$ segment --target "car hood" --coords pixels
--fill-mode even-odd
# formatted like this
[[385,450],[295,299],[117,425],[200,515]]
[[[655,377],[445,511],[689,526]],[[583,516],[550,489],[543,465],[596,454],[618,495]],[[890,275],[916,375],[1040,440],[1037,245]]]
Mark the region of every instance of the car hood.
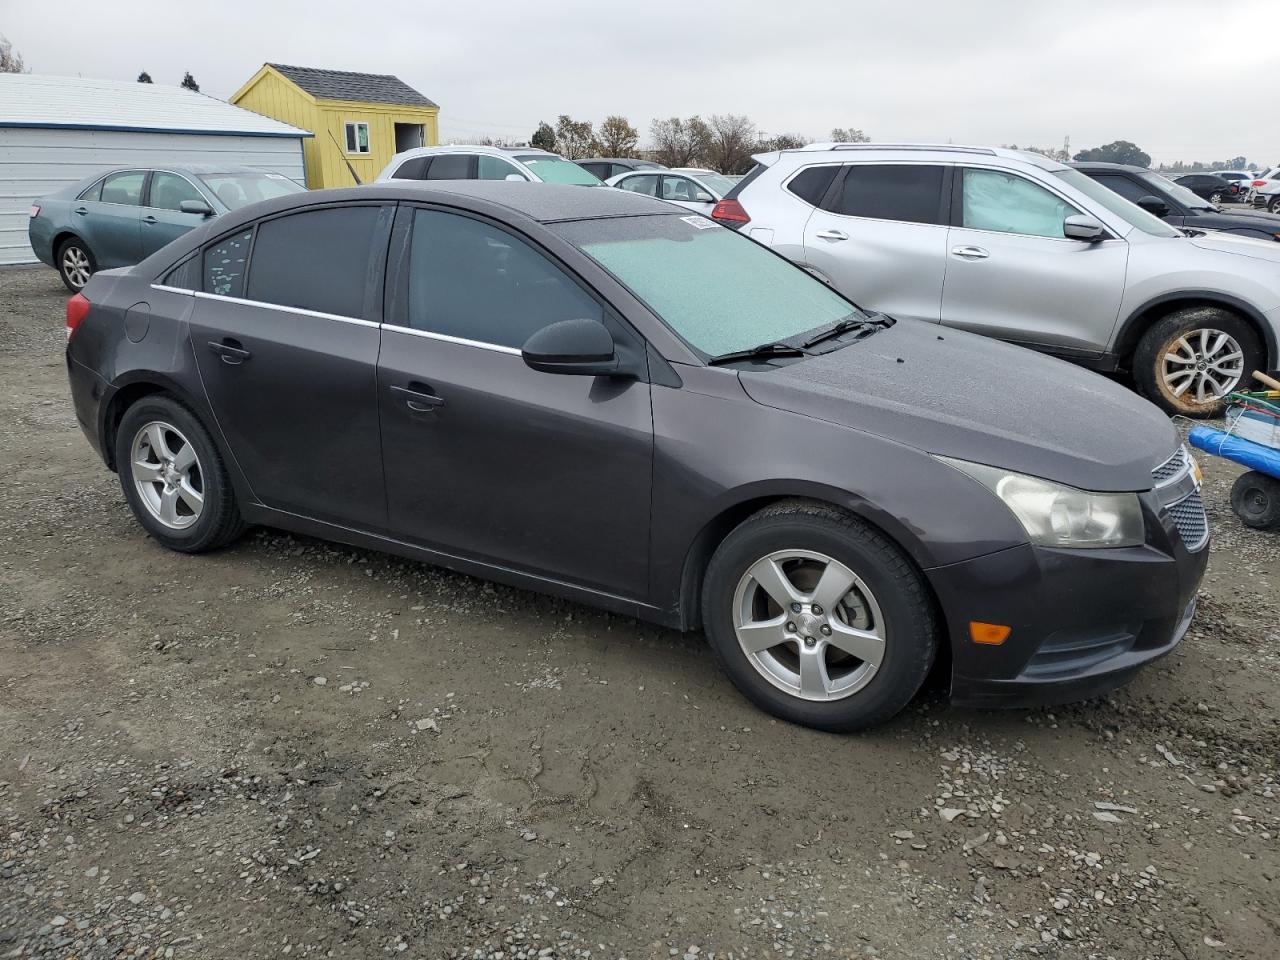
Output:
[[1180,439],[1171,422],[1155,406],[1108,379],[1068,363],[1018,347],[923,322],[901,320],[891,327],[837,350],[764,372],[742,371],[739,377],[747,394],[759,403],[880,436],[932,453],[1001,467],[1092,491],[1146,490],[1152,486],[1152,470],[1175,453]]
[[1190,242],[1201,249],[1234,254],[1273,263],[1280,264],[1280,243],[1263,239],[1211,230],[1203,236],[1188,237]]

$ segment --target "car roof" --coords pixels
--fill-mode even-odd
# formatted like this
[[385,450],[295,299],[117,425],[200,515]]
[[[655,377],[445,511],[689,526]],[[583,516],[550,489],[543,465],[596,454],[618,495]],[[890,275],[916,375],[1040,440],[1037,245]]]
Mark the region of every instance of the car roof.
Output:
[[156,170],[200,176],[219,174],[255,174],[264,175],[275,171],[250,167],[242,164],[222,163],[140,163],[128,165],[122,165],[99,171],[90,176],[95,180],[107,175],[118,172],[145,170]]
[[759,161],[763,158],[824,152],[849,155],[853,157],[859,154],[880,155],[895,155],[915,159],[922,153],[932,153],[957,156],[978,156],[995,157],[1027,163],[1049,171],[1065,169],[1065,164],[1038,153],[1008,148],[997,148],[948,144],[912,143],[851,143],[817,142],[799,147],[755,155],[754,159]]
[[1112,171],[1119,171],[1139,173],[1149,173],[1154,172],[1146,168],[1135,165],[1096,161],[1078,161],[1070,163],[1071,167],[1083,170]]
[[451,153],[460,153],[494,155],[507,157],[534,154],[560,158],[558,154],[536,147],[506,147],[479,145],[451,144],[443,145],[417,147],[397,153],[395,157],[401,159],[420,156]]

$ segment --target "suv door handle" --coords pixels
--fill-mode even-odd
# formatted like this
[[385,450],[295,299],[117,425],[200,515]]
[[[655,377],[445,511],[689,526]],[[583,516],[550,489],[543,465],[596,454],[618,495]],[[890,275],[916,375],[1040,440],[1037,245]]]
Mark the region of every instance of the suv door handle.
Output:
[[222,341],[209,341],[208,346],[212,352],[220,356],[224,363],[231,365],[238,365],[251,358],[251,352],[243,348],[240,342],[231,338],[227,338]]
[[839,229],[831,229],[829,230],[820,231],[815,234],[816,238],[834,241],[841,241],[849,239],[849,235]]
[[982,248],[975,246],[958,246],[951,249],[952,254],[957,257],[971,260],[984,259],[989,257],[989,252]]
[[149,224],[154,224],[158,222],[157,218],[152,215],[147,216],[142,218],[142,222]]
[[423,383],[412,382],[407,386],[392,385],[390,389],[392,393],[403,398],[408,408],[414,412],[429,413],[445,405],[444,399],[433,393],[431,388]]

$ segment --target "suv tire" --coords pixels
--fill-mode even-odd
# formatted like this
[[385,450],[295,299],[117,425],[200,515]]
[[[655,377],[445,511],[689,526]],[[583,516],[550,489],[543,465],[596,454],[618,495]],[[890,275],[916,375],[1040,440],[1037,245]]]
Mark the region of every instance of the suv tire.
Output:
[[[762,710],[789,721],[830,732],[846,732],[880,724],[904,708],[922,686],[935,657],[941,631],[932,600],[920,572],[893,542],[861,519],[829,505],[790,499],[763,509],[732,531],[712,556],[703,582],[702,613],[706,636],[720,664],[738,689]],[[774,598],[780,593],[787,602],[784,606]]]
[[77,237],[71,237],[59,244],[55,260],[59,274],[65,286],[74,294],[81,292],[92,275],[97,271],[96,260],[86,244]]
[[[1237,314],[1219,307],[1199,306],[1176,310],[1152,325],[1138,343],[1132,362],[1133,376],[1142,393],[1168,413],[1192,417],[1220,416],[1227,403],[1227,395],[1247,382],[1251,370],[1263,369],[1265,357],[1257,334],[1249,323]],[[1196,399],[1202,389],[1206,399]]]
[[225,465],[210,435],[197,416],[183,404],[165,395],[148,395],[127,408],[115,434],[115,464],[124,495],[139,523],[152,538],[174,551],[197,554],[217,549],[239,537],[246,530]]

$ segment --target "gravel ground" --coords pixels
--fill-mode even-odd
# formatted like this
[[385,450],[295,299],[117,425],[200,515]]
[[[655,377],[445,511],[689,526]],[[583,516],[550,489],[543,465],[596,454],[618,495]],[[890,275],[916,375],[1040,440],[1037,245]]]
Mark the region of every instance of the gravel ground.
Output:
[[828,736],[774,721],[752,709],[717,672],[701,640],[402,560],[260,529],[220,554],[195,558],[167,552],[145,538],[73,421],[63,366],[63,290],[51,269],[0,272],[0,957],[94,958],[417,957],[425,958],[862,957],[905,958],[1275,958],[1280,937],[1280,593],[1280,535],[1245,531],[1228,509],[1232,464],[1205,462],[1214,547],[1197,620],[1183,645],[1109,698],[1050,711],[966,712],[925,694],[891,725],[863,736]]

